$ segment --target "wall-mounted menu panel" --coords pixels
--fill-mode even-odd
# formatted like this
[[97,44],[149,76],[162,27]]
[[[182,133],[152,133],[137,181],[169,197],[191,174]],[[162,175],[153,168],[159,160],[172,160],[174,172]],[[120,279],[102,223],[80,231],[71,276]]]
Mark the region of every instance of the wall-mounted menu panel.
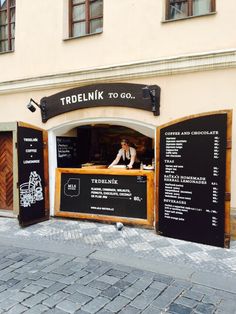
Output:
[[77,137],[66,137],[58,136],[57,138],[56,136],[57,152],[57,166],[60,167],[66,168],[67,167],[73,168],[78,166],[78,160],[77,162],[78,156],[78,155]]
[[225,200],[226,151],[227,114],[223,113],[197,117],[164,127],[160,131],[160,162],[159,185],[159,221],[157,229],[158,233],[166,236],[195,242],[224,247]]

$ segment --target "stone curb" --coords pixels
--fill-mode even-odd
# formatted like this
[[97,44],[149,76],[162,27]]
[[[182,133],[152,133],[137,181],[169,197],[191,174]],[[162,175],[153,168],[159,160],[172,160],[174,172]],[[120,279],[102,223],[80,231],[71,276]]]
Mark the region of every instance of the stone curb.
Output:
[[95,249],[77,244],[79,245],[68,245],[65,243],[60,243],[51,241],[43,240],[38,241],[27,239],[14,239],[5,237],[1,237],[0,240],[0,245],[5,246],[10,246],[27,249],[32,250],[48,252],[61,254],[73,256],[86,257],[95,252]]

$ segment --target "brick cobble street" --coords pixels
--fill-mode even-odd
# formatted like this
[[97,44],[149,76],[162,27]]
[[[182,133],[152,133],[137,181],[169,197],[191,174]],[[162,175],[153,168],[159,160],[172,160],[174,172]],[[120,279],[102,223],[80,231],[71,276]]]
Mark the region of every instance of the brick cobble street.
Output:
[[[66,220],[52,220],[23,229],[19,227],[16,220],[12,219],[0,218],[0,313],[79,313],[83,314],[94,313],[154,313],[219,313],[230,314],[236,313],[236,277],[234,260],[236,255],[234,244],[230,250],[217,248],[181,241],[158,237],[153,231],[126,227],[120,232],[116,230],[114,226]],[[195,261],[190,258],[195,251]],[[122,238],[122,234],[129,234],[129,236]],[[148,250],[144,249],[146,244],[150,246]],[[123,246],[116,245],[122,240]],[[157,247],[159,241],[163,246]],[[215,266],[209,267],[211,261]]]
[[0,287],[0,313],[85,313],[163,313],[167,312],[172,313],[236,313],[236,293],[229,292],[198,284],[191,283],[191,281],[179,279],[175,277],[118,264],[106,262],[86,256],[80,257],[40,251],[1,246]]

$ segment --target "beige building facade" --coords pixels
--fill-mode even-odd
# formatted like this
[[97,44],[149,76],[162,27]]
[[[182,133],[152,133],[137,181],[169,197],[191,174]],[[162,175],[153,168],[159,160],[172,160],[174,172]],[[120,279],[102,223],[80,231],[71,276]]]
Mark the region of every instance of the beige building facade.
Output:
[[[73,37],[70,33],[69,17],[71,8],[68,0],[43,0],[39,2],[22,0],[15,3],[15,29],[14,50],[0,53],[0,122],[3,126],[16,121],[22,121],[47,130],[49,143],[50,213],[54,216],[55,170],[57,166],[56,155],[56,136],[71,135],[76,127],[99,124],[116,125],[131,128],[153,139],[156,146],[156,129],[162,125],[188,116],[223,110],[234,110],[236,102],[235,90],[236,74],[236,45],[234,32],[236,25],[234,16],[235,0],[215,0],[213,9],[188,16],[181,15],[168,19],[167,12],[170,6],[179,12],[182,8],[166,0],[104,0],[102,8],[103,24],[96,32]],[[32,113],[25,107],[31,98],[39,103],[41,99],[69,89],[99,83],[128,83],[149,85],[157,85],[161,88],[160,115],[155,116],[150,112],[132,108],[107,106],[78,109],[56,116],[43,123],[39,109]],[[233,215],[236,210],[236,125],[235,116],[233,111],[232,130],[231,181],[231,214],[233,222]],[[16,215],[18,210],[16,205],[13,210]],[[205,0],[199,0],[203,5]]]

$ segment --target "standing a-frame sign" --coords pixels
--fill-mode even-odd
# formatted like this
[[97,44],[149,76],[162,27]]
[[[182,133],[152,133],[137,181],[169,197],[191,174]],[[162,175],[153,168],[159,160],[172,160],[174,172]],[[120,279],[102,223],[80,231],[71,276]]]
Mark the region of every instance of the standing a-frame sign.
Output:
[[40,222],[49,219],[48,173],[47,138],[47,132],[43,130],[18,121],[17,132],[18,167],[18,171],[19,203],[19,214],[18,219],[21,226],[25,226]]
[[229,247],[230,237],[230,179],[231,145],[232,111],[226,110],[192,116],[170,123],[159,128],[157,135],[157,141],[160,144],[158,158],[159,167],[157,205],[158,209],[157,212],[156,229],[158,234],[169,237],[222,247]]

